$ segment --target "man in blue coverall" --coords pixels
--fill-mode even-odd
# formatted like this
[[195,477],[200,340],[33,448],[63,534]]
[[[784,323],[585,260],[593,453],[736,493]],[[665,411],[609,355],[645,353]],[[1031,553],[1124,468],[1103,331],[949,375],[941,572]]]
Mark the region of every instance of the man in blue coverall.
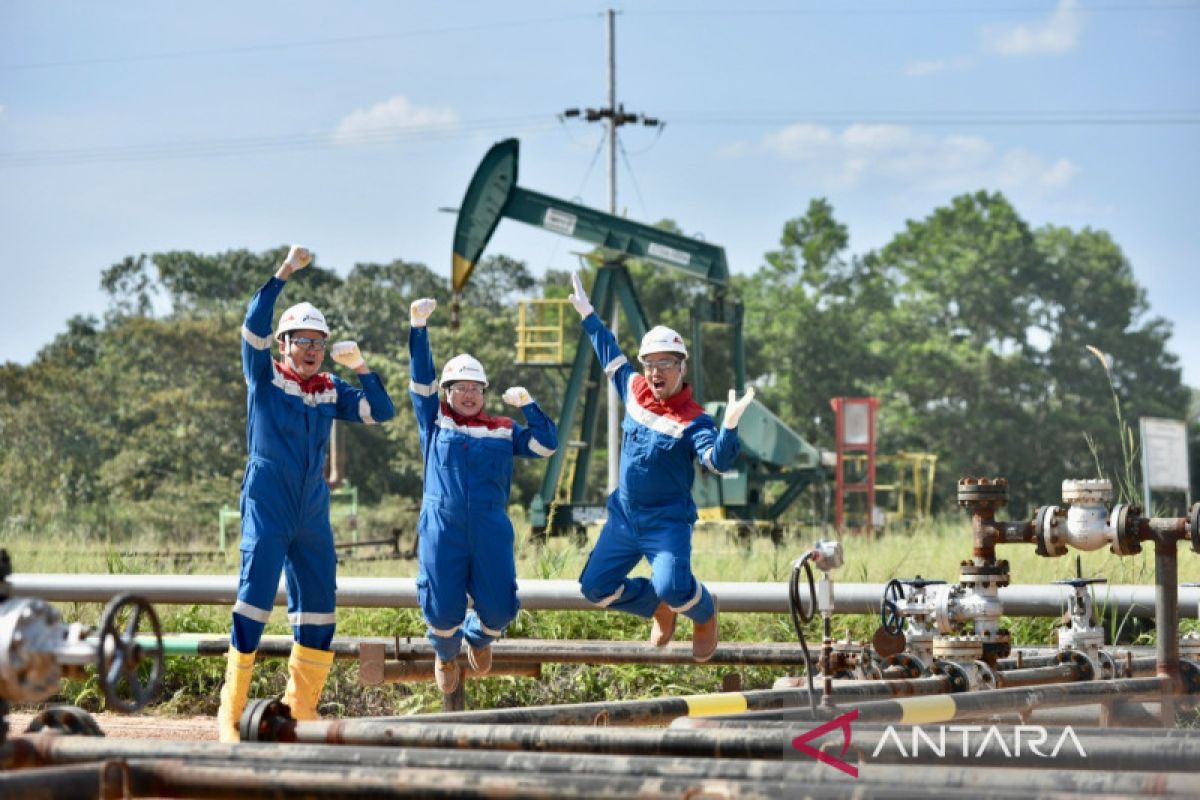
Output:
[[242,365],[247,387],[247,443],[249,457],[242,485],[241,506],[242,527],[240,581],[232,618],[232,634],[218,716],[219,739],[226,743],[239,741],[238,723],[245,706],[256,651],[274,603],[281,571],[286,572],[289,619],[295,640],[288,663],[289,680],[283,697],[296,720],[315,720],[317,702],[333,660],[331,645],[335,627],[336,557],[329,515],[329,491],[323,473],[333,419],[372,424],[392,419],[396,410],[379,377],[368,370],[356,342],[338,342],[330,348],[333,360],[357,373],[362,390],[321,371],[329,328],[321,312],[307,302],[285,310],[274,333],[282,360],[271,359],[271,322],[275,303],[287,280],[312,262],[308,249],[292,245],[285,262],[250,301],[242,330]]
[[[446,396],[439,402],[438,385],[426,324],[437,302],[425,297],[410,304],[411,399],[416,416],[424,465],[424,489],[419,524],[419,573],[417,581],[419,601],[436,654],[435,679],[443,694],[455,690],[461,677],[457,659],[464,636],[468,645],[467,658],[475,673],[486,674],[492,666],[491,644],[516,616],[518,609],[513,528],[507,513],[514,456],[544,458],[553,454],[557,446],[556,426],[522,387],[511,387],[502,394],[503,402],[521,409],[529,426],[525,428],[508,417],[490,416],[484,412],[487,377],[479,361],[463,353],[446,362],[440,380]],[[467,594],[473,599],[474,609],[467,611]]]
[[[698,514],[691,496],[695,462],[716,473],[730,469],[740,449],[735,426],[755,395],[752,387],[739,401],[731,389],[721,430],[693,399],[690,386],[685,383],[687,348],[680,334],[664,326],[655,326],[643,338],[637,355],[645,374],[639,374],[628,362],[611,332],[597,317],[577,273],[569,299],[580,316],[605,374],[612,380],[625,407],[618,489],[607,498],[607,521],[579,579],[584,597],[599,606],[653,619],[651,643],[661,648],[671,641],[679,612],[694,621],[693,658],[701,662],[710,659],[718,643],[718,609],[716,600],[691,572],[691,531]],[[651,564],[651,579],[626,577],[643,556]]]

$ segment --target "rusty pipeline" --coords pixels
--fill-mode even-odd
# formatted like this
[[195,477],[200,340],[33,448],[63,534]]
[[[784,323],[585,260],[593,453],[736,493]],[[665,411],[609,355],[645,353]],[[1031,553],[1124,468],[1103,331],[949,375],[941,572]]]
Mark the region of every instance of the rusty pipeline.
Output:
[[52,766],[65,766],[112,760],[162,760],[188,764],[221,763],[232,766],[265,764],[306,768],[316,764],[339,767],[355,766],[376,769],[443,769],[527,773],[553,773],[761,781],[788,781],[810,778],[811,763],[781,761],[787,737],[778,735],[773,743],[777,751],[773,760],[639,756],[494,750],[339,746],[323,744],[288,744],[249,742],[230,744],[204,742],[115,740],[101,737],[71,736],[42,733],[17,737],[0,746],[0,765],[6,771]]
[[[773,689],[637,700],[582,703],[389,717],[379,719],[397,723],[432,723],[437,722],[507,724],[643,726],[662,723],[681,716],[704,716],[737,711],[790,708],[809,705],[808,689]],[[956,687],[954,677],[937,675],[923,678],[875,681],[838,681],[831,689],[834,703],[844,704],[862,699],[930,695],[965,689],[965,684]]]
[[[1198,776],[1178,773],[1073,771],[1060,769],[1052,762],[1022,764],[1017,768],[1001,768],[974,763],[968,768],[949,763],[859,763],[855,773],[842,772],[804,756],[804,761],[745,762],[745,766],[763,770],[764,777],[739,781],[678,775],[652,776],[636,773],[596,775],[574,770],[565,773],[510,770],[498,773],[462,765],[466,754],[431,768],[387,766],[372,755],[371,762],[299,765],[289,758],[280,764],[269,757],[201,760],[173,759],[157,749],[146,757],[109,762],[101,768],[120,775],[122,783],[109,792],[92,794],[99,797],[141,797],[152,796],[256,798],[296,796],[330,798],[353,797],[598,797],[707,797],[740,798],[793,796],[801,785],[806,798],[845,797],[849,791],[860,798],[891,798],[917,795],[932,798],[1014,798],[1062,793],[1095,797],[1161,795],[1188,797],[1196,795]],[[855,746],[847,757],[861,757],[863,749]],[[796,757],[782,752],[775,759]],[[765,776],[785,775],[786,781]],[[54,798],[80,795],[57,794]]]
[[[1182,687],[1179,680],[1161,677],[1085,681],[1076,683],[1012,688],[934,696],[868,701],[856,704],[859,721],[884,723],[919,722],[940,723],[1006,713],[1024,714],[1043,708],[1100,704],[1112,702],[1147,701],[1161,702],[1163,698],[1178,697],[1181,692],[1190,695],[1200,693],[1200,668],[1189,662],[1181,662]],[[769,720],[774,719],[814,721],[829,716],[824,713],[814,717],[808,708],[790,708],[734,715],[718,715],[717,719]]]
[[130,797],[221,797],[245,799],[292,797],[317,798],[494,798],[674,798],[696,796],[703,791],[730,798],[777,798],[787,789],[783,783],[716,780],[686,778],[515,772],[496,773],[474,769],[380,768],[345,765],[281,765],[268,762],[246,763],[191,763],[183,761],[132,759],[126,762]]

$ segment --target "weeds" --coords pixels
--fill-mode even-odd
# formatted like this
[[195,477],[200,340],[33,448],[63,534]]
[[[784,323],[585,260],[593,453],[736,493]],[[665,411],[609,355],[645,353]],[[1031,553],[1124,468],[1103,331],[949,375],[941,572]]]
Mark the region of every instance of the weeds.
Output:
[[[1112,397],[1119,441],[1121,446],[1122,464],[1114,482],[1119,503],[1136,504],[1142,499],[1141,486],[1137,467],[1139,458],[1137,444],[1131,427],[1125,419],[1122,405],[1115,384],[1111,367],[1111,358],[1094,346],[1087,345],[1086,349],[1099,360],[1104,369]],[[1097,443],[1089,434],[1085,433],[1085,440],[1096,464],[1098,475],[1103,476],[1104,470]]]
[[[477,708],[638,698],[719,691],[723,674],[736,670],[715,667],[546,664],[540,679],[497,677],[469,681],[469,705]],[[921,576],[956,582],[961,560],[970,554],[971,534],[968,517],[956,514],[926,522],[905,535],[843,538],[847,565],[833,574],[837,582],[883,583],[893,577]],[[716,526],[700,526],[693,540],[694,573],[705,582],[744,581],[784,582],[790,574],[790,563],[818,537],[817,529],[791,534],[775,545],[768,537],[740,540]],[[17,535],[5,539],[18,572],[138,573],[159,572],[158,561],[125,557],[112,547],[86,549],[71,531],[53,536]],[[439,710],[442,698],[431,683],[360,687],[355,663],[337,661],[322,698],[322,711],[347,716],[385,716]],[[648,622],[620,612],[523,611],[509,628],[508,637],[560,640],[581,639],[644,641],[649,629]],[[217,658],[167,658],[163,693],[149,713],[214,715],[225,662]],[[586,545],[565,536],[539,542],[518,527],[517,565],[519,579],[575,580],[599,531],[593,529]],[[338,610],[338,636],[423,638],[426,626],[415,608],[343,608]],[[727,614],[720,619],[722,641],[753,643],[795,643],[795,635],[787,614]],[[166,633],[229,635],[229,607],[155,604]],[[1153,581],[1152,553],[1123,557],[1100,551],[1080,554],[1083,576],[1107,577],[1114,585]],[[1038,584],[1075,576],[1074,559],[1042,559],[1028,546],[1001,547],[1015,583]],[[338,568],[340,577],[413,577],[417,562],[403,560],[347,563]],[[1003,623],[1021,645],[1054,643],[1054,619],[1005,618]],[[284,659],[259,659],[250,696],[265,697],[281,694],[287,678]],[[94,676],[64,682],[55,702],[67,702],[98,711],[103,704]],[[836,616],[834,631],[838,638],[868,639],[880,623],[877,614]],[[739,668],[746,690],[769,688],[778,677],[796,673],[796,668]],[[56,604],[67,620],[96,625],[101,611],[100,604]],[[1142,629],[1130,631],[1133,621],[1102,616],[1111,635],[1147,641]],[[208,560],[189,565],[188,572],[233,575],[237,564]],[[284,609],[276,607],[266,633],[291,636]],[[1180,559],[1180,582],[1200,580],[1200,559]],[[377,511],[370,515],[372,526],[388,526],[387,514]],[[806,636],[819,640],[819,618],[806,627]],[[678,638],[691,636],[691,623],[681,619]],[[1104,586],[1095,587],[1098,612],[1104,609]],[[1182,628],[1195,631],[1200,625],[1188,618]],[[649,575],[644,563],[634,573]]]

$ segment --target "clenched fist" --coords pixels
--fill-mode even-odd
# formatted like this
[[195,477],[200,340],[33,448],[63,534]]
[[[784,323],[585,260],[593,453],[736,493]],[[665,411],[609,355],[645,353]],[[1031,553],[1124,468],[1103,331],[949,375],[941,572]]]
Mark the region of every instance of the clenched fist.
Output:
[[509,405],[516,407],[523,407],[533,402],[532,398],[528,391],[523,387],[510,387],[502,394],[502,400]]
[[303,269],[309,266],[312,260],[312,255],[309,249],[300,245],[292,245],[286,258],[284,261],[283,266],[288,269],[289,273],[293,273]]
[[365,366],[365,361],[355,341],[342,341],[333,344],[330,350],[330,355],[334,361],[350,369],[355,370]]
[[422,298],[413,302],[410,306],[410,325],[416,328],[425,327],[428,319],[437,307],[437,300],[430,298]]

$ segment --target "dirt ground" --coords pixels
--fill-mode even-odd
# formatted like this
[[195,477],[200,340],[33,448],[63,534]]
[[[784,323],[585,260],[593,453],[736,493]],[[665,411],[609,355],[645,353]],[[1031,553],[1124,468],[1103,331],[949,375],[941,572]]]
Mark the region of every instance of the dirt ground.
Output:
[[[215,717],[167,717],[144,715],[125,715],[110,713],[99,713],[92,715],[105,735],[110,738],[203,741],[216,741],[217,736]],[[8,714],[9,735],[18,735],[24,732],[34,714],[17,712]]]

